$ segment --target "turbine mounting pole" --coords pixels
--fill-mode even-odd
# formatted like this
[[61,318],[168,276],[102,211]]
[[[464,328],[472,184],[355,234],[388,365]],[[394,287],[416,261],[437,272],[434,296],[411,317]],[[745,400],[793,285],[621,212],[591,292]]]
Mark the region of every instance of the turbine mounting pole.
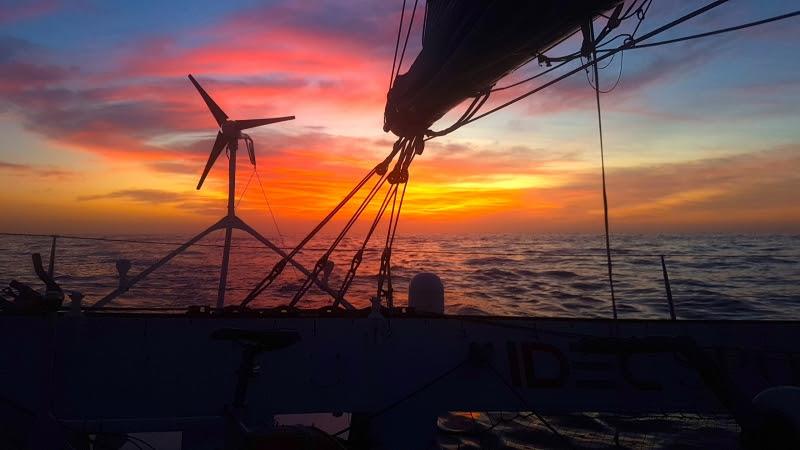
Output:
[[225,219],[225,236],[218,291],[217,308],[223,308],[225,303],[225,293],[226,289],[233,229],[235,216],[236,174],[236,155],[238,148],[238,140],[232,140],[228,142],[229,157],[228,180],[228,192],[227,215]]
[[228,216],[231,217],[235,215],[236,177],[236,156],[238,149],[238,141],[233,141],[228,144],[229,154],[229,169],[228,192],[228,206],[227,208]]

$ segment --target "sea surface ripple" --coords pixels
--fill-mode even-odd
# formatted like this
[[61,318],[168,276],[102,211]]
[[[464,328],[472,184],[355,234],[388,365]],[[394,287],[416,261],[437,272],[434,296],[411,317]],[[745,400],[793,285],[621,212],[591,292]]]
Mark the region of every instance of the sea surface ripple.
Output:
[[[405,305],[408,282],[415,273],[432,272],[440,276],[446,288],[446,313],[570,317],[610,317],[612,313],[603,236],[580,234],[548,235],[505,234],[501,235],[437,236],[410,235],[398,236],[392,255],[395,305]],[[657,235],[623,234],[612,236],[614,285],[620,318],[668,318],[668,309],[660,256],[664,254],[677,316],[686,319],[750,319],[795,320],[800,318],[800,235],[757,235],[707,234]],[[117,286],[116,260],[129,259],[133,265],[128,276],[134,276],[174,248],[186,236],[124,236],[107,236],[108,238],[162,243],[117,242],[58,238],[55,267],[57,279],[65,289],[83,292],[89,305]],[[215,305],[223,234],[218,232],[180,255],[118,298],[112,305],[137,307]],[[235,234],[226,304],[238,303],[279,259],[253,239]],[[33,272],[29,254],[39,251],[47,262],[51,243],[47,237],[0,236],[0,284],[15,279],[41,287]],[[377,238],[368,250],[346,298],[357,307],[367,307],[375,294],[382,242]],[[304,279],[295,268],[289,267],[251,306],[270,307],[288,303]],[[345,239],[332,256],[335,267],[328,284],[337,291],[360,241]],[[305,267],[312,269],[330,240],[322,238],[312,242],[297,258]],[[331,304],[331,298],[314,287],[298,306],[305,308],[317,308]],[[275,238],[275,242],[289,249],[299,238]]]

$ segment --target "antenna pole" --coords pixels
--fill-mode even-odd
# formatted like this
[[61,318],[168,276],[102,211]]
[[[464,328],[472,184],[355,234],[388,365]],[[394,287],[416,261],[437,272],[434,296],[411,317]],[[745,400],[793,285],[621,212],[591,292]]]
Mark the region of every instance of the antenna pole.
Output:
[[232,234],[235,216],[236,176],[236,155],[238,148],[238,140],[233,140],[228,143],[229,155],[228,203],[227,214],[225,220],[225,236],[221,268],[218,291],[217,308],[223,308],[225,303],[225,296],[232,238]]

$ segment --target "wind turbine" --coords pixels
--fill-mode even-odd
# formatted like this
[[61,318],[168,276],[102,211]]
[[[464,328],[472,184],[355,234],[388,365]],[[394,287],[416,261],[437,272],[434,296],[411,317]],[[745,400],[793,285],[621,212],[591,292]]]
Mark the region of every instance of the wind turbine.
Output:
[[251,165],[256,165],[255,153],[251,138],[246,134],[242,133],[242,130],[253,128],[269,124],[291,120],[295,119],[294,115],[274,118],[239,120],[232,120],[218,105],[196,80],[191,74],[187,76],[200,94],[217,123],[219,127],[214,144],[203,172],[197,186],[199,190],[213,165],[226,145],[231,153],[231,157],[233,161],[233,154],[238,148],[238,140],[246,140]]
[[[262,119],[232,120],[228,116],[193,77],[189,75],[190,80],[200,94],[216,121],[219,128],[214,144],[196,189],[201,188],[207,176],[223,149],[227,148],[229,156],[228,204],[227,215],[134,277],[129,279],[112,292],[93,305],[93,308],[102,307],[129,289],[148,275],[197,242],[213,231],[225,228],[225,241],[219,283],[217,305],[218,309],[224,307],[224,303],[233,228],[238,229],[250,234],[285,260],[288,254],[236,216],[234,203],[236,192],[235,184],[236,162],[236,153],[239,147],[239,140],[244,140],[247,146],[250,162],[255,166],[256,162],[253,141],[243,130],[274,123],[293,120],[295,116],[288,116]],[[310,276],[310,272],[292,258],[286,261],[293,265],[306,276]],[[338,294],[325,284],[315,280],[318,287],[335,297]],[[353,307],[346,302],[345,306]]]

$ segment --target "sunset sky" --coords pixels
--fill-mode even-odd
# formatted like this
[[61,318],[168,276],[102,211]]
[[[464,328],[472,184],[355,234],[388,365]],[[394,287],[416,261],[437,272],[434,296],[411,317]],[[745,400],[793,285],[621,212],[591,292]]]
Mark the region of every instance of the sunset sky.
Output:
[[[215,122],[185,75],[192,73],[233,119],[293,115],[298,119],[254,130],[259,173],[276,218],[285,231],[301,233],[309,229],[372,167],[390,151],[394,137],[381,130],[401,1],[167,1],[161,2],[0,0],[0,208],[0,231],[93,234],[180,232],[197,231],[224,213],[226,159],[222,157],[201,191],[194,190],[216,133]],[[604,88],[614,83],[622,61],[622,78],[616,90],[602,96],[612,232],[800,232],[800,18],[684,44],[629,51],[600,73]],[[583,75],[577,75],[499,113],[431,143],[413,165],[400,228],[406,232],[602,232],[600,165],[594,93]],[[662,37],[675,37],[760,19],[797,9],[797,1],[732,1]],[[254,177],[239,208],[240,215],[268,234],[273,229],[258,182]],[[657,0],[641,28],[646,32],[707,2],[699,1]],[[253,169],[245,156],[239,155],[239,187],[243,188]],[[419,50],[420,34],[415,29],[403,72]],[[514,81],[541,69],[534,64],[509,78]],[[562,47],[572,52],[580,43],[570,39]],[[448,115],[436,128],[444,128],[454,120]],[[510,97],[505,95],[489,100],[492,105]]]

